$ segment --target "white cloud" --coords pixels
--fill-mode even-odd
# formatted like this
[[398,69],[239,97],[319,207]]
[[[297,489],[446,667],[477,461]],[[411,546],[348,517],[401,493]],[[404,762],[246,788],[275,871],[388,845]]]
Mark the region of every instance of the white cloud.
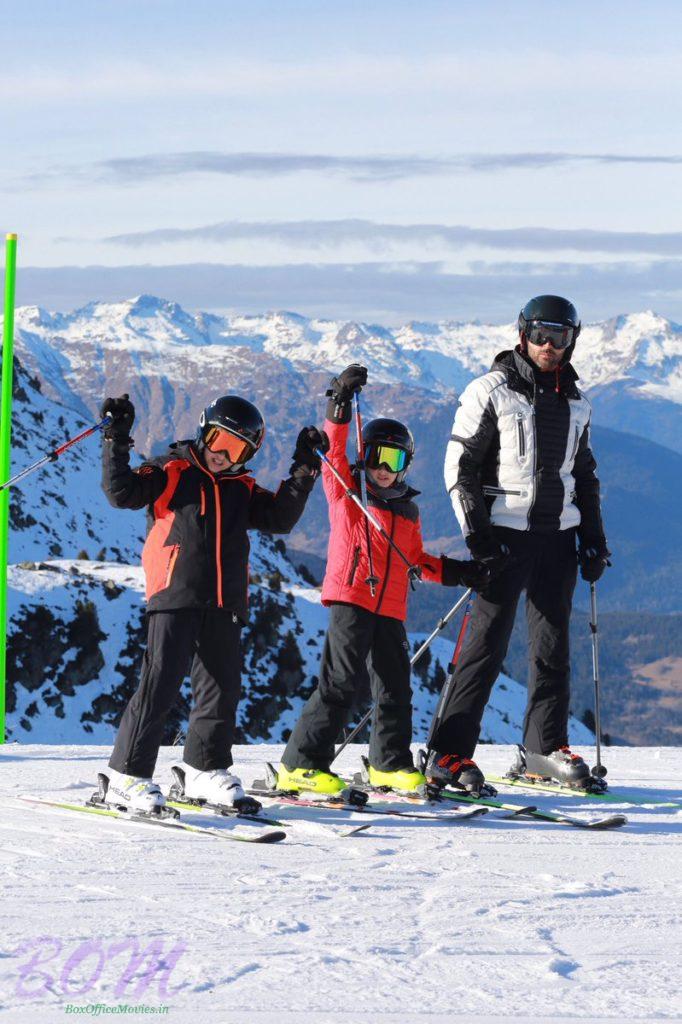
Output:
[[540,84],[546,101],[553,95],[585,95],[597,88],[601,97],[608,93],[628,95],[677,94],[680,88],[678,56],[670,54],[640,55],[599,51],[552,53],[535,46],[525,48],[515,45],[504,51],[432,54],[422,58],[397,54],[350,55],[302,60],[250,60],[228,56],[219,62],[183,62],[182,57],[170,64],[114,60],[105,65],[76,60],[67,70],[31,65],[0,74],[0,92],[5,103],[48,103],[78,100],[85,102],[120,101],[198,97],[259,99],[301,95],[378,98],[404,96],[450,97],[459,101],[476,95],[500,98],[500,85],[503,81],[505,95],[536,95]]

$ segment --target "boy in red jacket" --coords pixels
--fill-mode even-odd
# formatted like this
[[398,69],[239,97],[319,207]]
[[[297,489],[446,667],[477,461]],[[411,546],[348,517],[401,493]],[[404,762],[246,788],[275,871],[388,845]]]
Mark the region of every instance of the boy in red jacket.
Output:
[[[276,781],[281,788],[314,791],[329,794],[339,793],[347,784],[330,770],[335,743],[349,716],[368,666],[374,707],[369,751],[370,783],[410,792],[426,782],[423,775],[415,769],[410,748],[412,724],[409,648],[405,627],[408,581],[407,567],[346,494],[345,489],[323,463],[323,484],[329,505],[330,531],[327,568],[322,589],[322,601],[331,611],[319,675],[319,686],[305,705],[284,752]],[[488,579],[488,570],[478,563],[428,555],[423,548],[418,509],[413,499],[419,493],[403,482],[415,448],[410,430],[394,419],[376,419],[366,424],[363,433],[370,510],[409,561],[420,569],[422,578],[448,586],[480,586]],[[367,382],[367,369],[354,363],[332,380],[325,429],[330,441],[329,458],[348,486],[359,492],[357,468],[349,466],[346,451],[353,396]]]

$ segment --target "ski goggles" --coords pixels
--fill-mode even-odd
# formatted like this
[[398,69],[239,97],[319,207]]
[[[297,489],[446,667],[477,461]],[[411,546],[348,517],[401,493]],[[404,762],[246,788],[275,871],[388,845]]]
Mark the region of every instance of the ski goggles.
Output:
[[571,325],[548,323],[540,321],[530,321],[523,330],[528,342],[537,346],[542,346],[549,342],[555,350],[564,350],[575,340],[575,328]]
[[226,430],[211,424],[206,431],[204,437],[205,446],[213,453],[224,453],[232,463],[240,463],[246,461],[254,452],[254,448],[249,442]]
[[368,445],[365,451],[365,461],[368,468],[372,469],[376,469],[382,466],[386,466],[390,472],[398,473],[405,469],[408,462],[408,453],[402,449],[389,445],[374,445]]

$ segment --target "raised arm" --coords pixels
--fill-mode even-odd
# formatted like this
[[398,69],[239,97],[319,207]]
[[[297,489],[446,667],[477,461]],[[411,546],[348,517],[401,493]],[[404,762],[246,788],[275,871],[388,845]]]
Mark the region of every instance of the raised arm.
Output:
[[[349,426],[351,420],[353,395],[361,390],[367,380],[367,369],[359,364],[351,364],[338,377],[334,377],[327,392],[328,402],[324,429],[329,438],[329,459],[344,480],[347,488],[353,486],[353,479],[347,454],[347,445]],[[330,504],[343,498],[344,488],[327,467],[323,466],[323,486],[327,499]]]
[[325,434],[312,425],[301,430],[298,437],[288,478],[282,482],[276,492],[272,492],[255,484],[252,491],[249,512],[249,526],[270,533],[290,533],[302,514],[309,495],[320,472],[320,458],[313,452],[316,448],[326,453],[330,444]]
[[110,414],[112,422],[103,433],[102,462],[102,488],[110,504],[116,508],[139,509],[154,503],[163,492],[167,482],[167,475],[162,468],[152,463],[144,463],[136,470],[131,469],[129,463],[130,450],[133,444],[130,435],[135,416],[134,407],[126,394],[119,398],[107,398],[100,409],[102,417]]

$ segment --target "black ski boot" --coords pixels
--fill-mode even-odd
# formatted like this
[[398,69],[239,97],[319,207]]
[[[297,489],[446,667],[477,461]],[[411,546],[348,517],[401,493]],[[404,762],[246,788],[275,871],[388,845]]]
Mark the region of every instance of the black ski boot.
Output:
[[454,789],[462,790],[477,796],[494,797],[497,791],[485,781],[485,777],[473,760],[454,754],[446,754],[436,751],[430,751],[423,770],[427,780],[427,785],[431,785],[437,788],[450,787]]
[[523,753],[520,747],[517,763],[511,769],[518,774],[533,778],[547,779],[572,788],[581,789],[586,789],[590,787],[593,781],[589,767],[579,755],[573,754],[567,745],[546,755],[540,754],[527,750]]

